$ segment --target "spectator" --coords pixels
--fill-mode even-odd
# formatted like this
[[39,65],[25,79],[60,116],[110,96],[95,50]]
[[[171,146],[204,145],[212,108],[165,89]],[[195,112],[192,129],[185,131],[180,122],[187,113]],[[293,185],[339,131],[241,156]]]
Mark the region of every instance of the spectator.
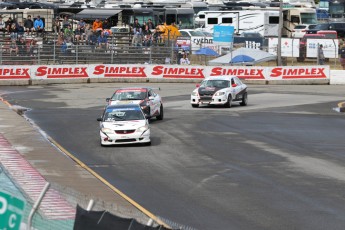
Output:
[[142,29],[139,23],[137,18],[136,17],[134,23],[132,27],[133,29],[134,35],[137,34],[138,31],[140,34],[142,33]]
[[34,56],[34,51],[36,43],[36,40],[35,39],[31,39],[29,43],[27,45],[27,51],[28,55],[33,56]]
[[0,32],[1,30],[3,34],[3,38],[5,36],[6,28],[6,24],[3,20],[2,16],[0,14]]
[[105,36],[103,32],[101,32],[101,33],[97,40],[98,48],[105,48],[107,50],[109,47],[108,41],[106,36]]
[[99,19],[98,17],[93,23],[92,29],[96,36],[100,36],[102,29],[102,23]]
[[90,24],[87,24],[85,28],[86,44],[91,45],[89,44],[94,44],[94,40],[96,40],[92,38],[95,37],[93,33],[93,31]]
[[154,30],[151,37],[152,37],[152,41],[153,45],[157,45],[156,44],[161,42],[161,34],[156,30],[158,29],[154,29]]
[[108,21],[107,19],[103,21],[105,22],[102,23],[102,29],[105,30],[110,30],[111,29],[111,25]]
[[150,30],[148,25],[144,25],[146,26],[144,27],[142,33],[144,36],[147,35],[151,35],[152,34],[151,30]]
[[79,25],[82,32],[83,33],[85,33],[85,29],[86,25],[85,21],[82,19],[81,18],[77,25],[78,26]]
[[78,44],[82,41],[84,40],[84,35],[83,31],[84,32],[81,28],[81,25],[78,24],[77,27],[74,32],[75,40],[76,43]]
[[155,27],[151,19],[148,19],[148,23],[147,24],[149,29],[151,30],[155,29]]
[[318,53],[319,65],[324,65],[325,61],[325,58],[323,50],[323,46],[321,43],[319,46]]
[[21,36],[17,42],[18,51],[19,55],[24,56],[26,52],[26,43],[24,38],[22,37]]
[[54,20],[53,25],[53,32],[59,35],[59,34],[61,30],[61,24],[59,19],[58,17]]
[[190,62],[188,58],[187,57],[186,53],[184,53],[182,58],[180,60],[180,65],[190,65]]
[[64,37],[66,41],[66,42],[71,43],[69,42],[73,42],[74,33],[71,27],[71,25],[68,25],[68,27],[64,29]]
[[10,36],[11,40],[16,40],[18,37],[18,28],[16,23],[12,23],[12,24],[9,31],[10,32]]
[[28,15],[28,17],[24,22],[24,27],[25,31],[27,34],[28,36],[29,34],[30,32],[32,36],[32,32],[34,31],[34,24],[31,18],[31,15]]
[[13,21],[11,17],[9,17],[7,21],[5,23],[6,30],[9,34],[10,32],[10,30],[13,23]]
[[24,33],[25,32],[24,27],[23,27],[21,22],[19,22],[18,25],[18,37],[23,37]]
[[12,41],[11,39],[10,50],[10,54],[11,56],[13,51],[14,52],[16,56],[17,55],[18,57],[18,47],[16,43],[16,41],[14,38]]
[[64,40],[64,32],[61,31],[58,35],[57,43],[55,43],[59,46],[63,44]]
[[65,16],[62,23],[62,28],[64,31],[67,27],[68,28],[69,25],[71,25],[69,21],[67,16]]
[[133,37],[132,42],[132,46],[137,47],[141,47],[143,42],[142,39],[142,37],[139,31],[137,31],[135,35]]
[[39,15],[38,15],[35,21],[34,22],[34,26],[35,30],[37,33],[37,35],[41,34],[41,36],[44,31],[44,24],[42,20]]
[[148,47],[150,47],[152,44],[152,38],[151,34],[148,34],[144,36],[143,46]]

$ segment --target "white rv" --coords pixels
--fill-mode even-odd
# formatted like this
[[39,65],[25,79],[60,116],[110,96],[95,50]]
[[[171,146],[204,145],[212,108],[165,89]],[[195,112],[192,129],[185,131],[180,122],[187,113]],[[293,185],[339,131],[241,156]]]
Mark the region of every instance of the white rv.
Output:
[[316,9],[312,8],[290,8],[286,9],[283,9],[283,30],[282,35],[285,37],[291,37],[294,29],[296,25],[303,24],[307,25],[318,24],[317,19]]
[[235,34],[239,35],[245,32],[257,32],[266,37],[277,36],[279,27],[279,12],[274,10],[272,11],[246,10],[232,11],[207,11],[199,12],[199,18],[196,20],[200,22],[200,18],[201,14],[204,14],[204,27],[206,31],[213,33],[213,29],[214,25],[227,25],[234,26]]

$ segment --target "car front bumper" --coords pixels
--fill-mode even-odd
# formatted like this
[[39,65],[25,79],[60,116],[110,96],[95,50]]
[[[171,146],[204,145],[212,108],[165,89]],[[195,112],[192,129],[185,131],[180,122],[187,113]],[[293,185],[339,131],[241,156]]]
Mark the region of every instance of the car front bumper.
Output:
[[104,145],[117,145],[143,143],[148,143],[151,141],[150,138],[150,129],[149,129],[144,132],[136,132],[128,134],[115,134],[117,133],[111,134],[106,134],[100,131],[101,144]]
[[225,105],[223,104],[227,103],[227,97],[224,95],[220,95],[222,96],[191,96],[191,104],[206,105]]

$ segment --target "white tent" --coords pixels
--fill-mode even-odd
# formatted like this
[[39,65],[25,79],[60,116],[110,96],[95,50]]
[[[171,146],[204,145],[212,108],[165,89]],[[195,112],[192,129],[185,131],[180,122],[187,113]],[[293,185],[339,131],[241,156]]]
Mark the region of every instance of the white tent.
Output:
[[[225,55],[218,58],[212,60],[208,62],[208,65],[214,66],[217,65],[233,65],[229,62],[231,62],[232,58],[238,55],[246,55],[253,58],[254,60],[253,62],[249,63],[244,63],[247,65],[254,65],[258,63],[276,60],[276,55],[273,55],[267,52],[255,49],[243,48],[239,48]],[[236,63],[238,65],[242,63]]]

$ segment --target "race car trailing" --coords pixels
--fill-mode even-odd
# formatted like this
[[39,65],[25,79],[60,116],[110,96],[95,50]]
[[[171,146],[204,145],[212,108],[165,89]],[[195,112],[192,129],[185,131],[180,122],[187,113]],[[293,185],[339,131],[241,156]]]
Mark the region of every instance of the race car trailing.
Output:
[[203,80],[200,85],[197,85],[197,88],[192,92],[191,97],[191,103],[192,107],[199,107],[199,105],[222,105],[229,108],[231,107],[233,102],[235,101],[240,103],[240,105],[245,106],[247,105],[248,101],[247,85],[241,82],[239,78],[235,76],[218,76],[214,77],[210,77]]
[[163,108],[162,98],[152,88],[146,87],[132,87],[130,88],[123,88],[117,89],[114,93],[111,98],[107,98],[108,105],[129,104],[138,104],[146,115],[151,118],[155,117],[159,120],[163,120],[164,113]]

